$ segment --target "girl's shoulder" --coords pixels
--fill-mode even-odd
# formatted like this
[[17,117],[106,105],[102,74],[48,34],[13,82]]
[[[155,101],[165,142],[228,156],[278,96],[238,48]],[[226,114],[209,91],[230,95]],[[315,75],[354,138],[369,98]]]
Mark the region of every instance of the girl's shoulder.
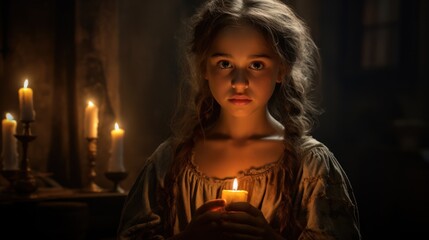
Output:
[[312,137],[307,137],[303,139],[300,149],[300,153],[301,165],[304,175],[311,176],[317,176],[321,177],[330,175],[334,173],[342,173],[343,169],[338,161],[335,156],[327,146]]
[[319,150],[328,150],[328,148],[322,143],[311,136],[306,136],[302,138],[299,151],[301,155],[305,155],[312,151]]
[[152,154],[149,156],[148,161],[159,161],[159,159],[167,159],[172,157],[173,153],[172,140],[169,138],[167,138],[159,144]]

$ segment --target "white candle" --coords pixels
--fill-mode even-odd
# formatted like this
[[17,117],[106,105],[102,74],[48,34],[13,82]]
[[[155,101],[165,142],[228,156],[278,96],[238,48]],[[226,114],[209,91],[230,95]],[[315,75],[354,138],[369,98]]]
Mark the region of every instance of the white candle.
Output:
[[98,107],[91,102],[92,101],[88,101],[88,104],[85,110],[85,122],[84,126],[85,132],[85,137],[90,138],[97,138],[98,134],[98,121],[99,123],[98,116]]
[[115,123],[115,127],[111,132],[111,154],[108,165],[108,172],[125,172],[125,168],[123,162],[123,150],[124,130],[120,129],[118,123]]
[[28,88],[28,79],[26,79],[24,83],[24,87],[19,89],[19,97],[20,113],[21,113],[20,117],[21,121],[34,121],[35,117],[35,112],[33,108],[33,92],[31,88]]
[[6,113],[6,118],[2,122],[2,155],[1,155],[3,163],[3,170],[18,170],[18,162],[17,141],[14,136],[16,132],[16,128],[17,124],[13,117],[10,113]]
[[238,188],[238,182],[236,178],[235,177],[233,184],[233,190],[222,190],[222,196],[221,198],[225,200],[227,205],[228,204],[234,202],[247,202],[248,194],[249,193],[245,190],[237,190]]

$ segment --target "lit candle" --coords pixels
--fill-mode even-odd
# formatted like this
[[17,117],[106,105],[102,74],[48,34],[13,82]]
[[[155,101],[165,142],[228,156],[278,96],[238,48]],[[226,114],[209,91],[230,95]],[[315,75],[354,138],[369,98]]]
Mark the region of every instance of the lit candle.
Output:
[[35,117],[35,112],[33,108],[33,92],[31,88],[28,88],[28,80],[27,78],[24,82],[24,87],[19,89],[19,102],[21,114],[20,117],[21,121],[34,121]]
[[233,182],[233,190],[222,190],[222,196],[221,198],[225,200],[227,204],[235,202],[247,202],[248,192],[245,190],[237,190],[238,188],[238,182],[236,178],[235,178]]
[[125,172],[125,168],[123,162],[123,148],[124,130],[119,128],[119,127],[118,123],[115,123],[115,127],[111,132],[111,154],[108,165],[108,172]]
[[17,124],[13,117],[10,113],[6,113],[6,118],[2,122],[2,155],[1,155],[3,162],[3,170],[18,170],[18,164],[17,157],[18,159],[17,146],[17,141],[14,135],[16,132],[16,128]]
[[99,123],[98,116],[98,107],[95,105],[90,101],[88,101],[88,104],[85,110],[85,127],[84,125],[85,131],[85,137],[90,138],[97,138],[98,134],[98,121]]

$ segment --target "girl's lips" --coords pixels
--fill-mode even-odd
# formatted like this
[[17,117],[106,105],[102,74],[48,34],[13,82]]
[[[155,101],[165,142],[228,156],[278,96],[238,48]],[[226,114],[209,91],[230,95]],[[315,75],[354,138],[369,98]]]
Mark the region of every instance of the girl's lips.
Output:
[[249,104],[252,100],[247,98],[230,98],[232,99],[228,99],[228,101],[235,105],[241,106]]

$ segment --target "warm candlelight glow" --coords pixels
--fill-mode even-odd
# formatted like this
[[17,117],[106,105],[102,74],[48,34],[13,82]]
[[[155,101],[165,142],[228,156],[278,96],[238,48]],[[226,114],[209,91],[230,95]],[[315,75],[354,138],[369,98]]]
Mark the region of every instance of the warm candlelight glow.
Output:
[[27,122],[31,122],[35,120],[35,113],[33,105],[33,91],[32,89],[28,87],[29,83],[28,79],[25,79],[22,89],[21,87],[18,91],[19,95],[20,117],[21,121]]
[[248,193],[246,190],[238,190],[238,183],[237,178],[234,178],[233,185],[233,189],[231,190],[222,190],[222,194],[221,198],[225,200],[227,204],[234,202],[245,202],[247,201]]
[[114,128],[111,132],[111,155],[108,164],[108,172],[125,172],[125,168],[123,162],[123,154],[124,148],[123,144],[124,138],[124,130],[120,128],[118,123],[116,121]]
[[84,127],[85,135],[86,138],[97,138],[98,136],[98,125],[99,121],[98,116],[98,108],[92,101],[88,101],[88,105],[85,109],[85,120],[84,118],[85,123]]
[[16,128],[17,124],[13,117],[10,113],[6,113],[6,118],[2,120],[2,150],[0,159],[2,162],[0,166],[2,166],[2,170],[14,170],[18,169],[18,159],[17,144],[17,140],[14,136],[16,132]]
[[6,119],[10,120],[14,120],[13,116],[9,113],[6,113]]

